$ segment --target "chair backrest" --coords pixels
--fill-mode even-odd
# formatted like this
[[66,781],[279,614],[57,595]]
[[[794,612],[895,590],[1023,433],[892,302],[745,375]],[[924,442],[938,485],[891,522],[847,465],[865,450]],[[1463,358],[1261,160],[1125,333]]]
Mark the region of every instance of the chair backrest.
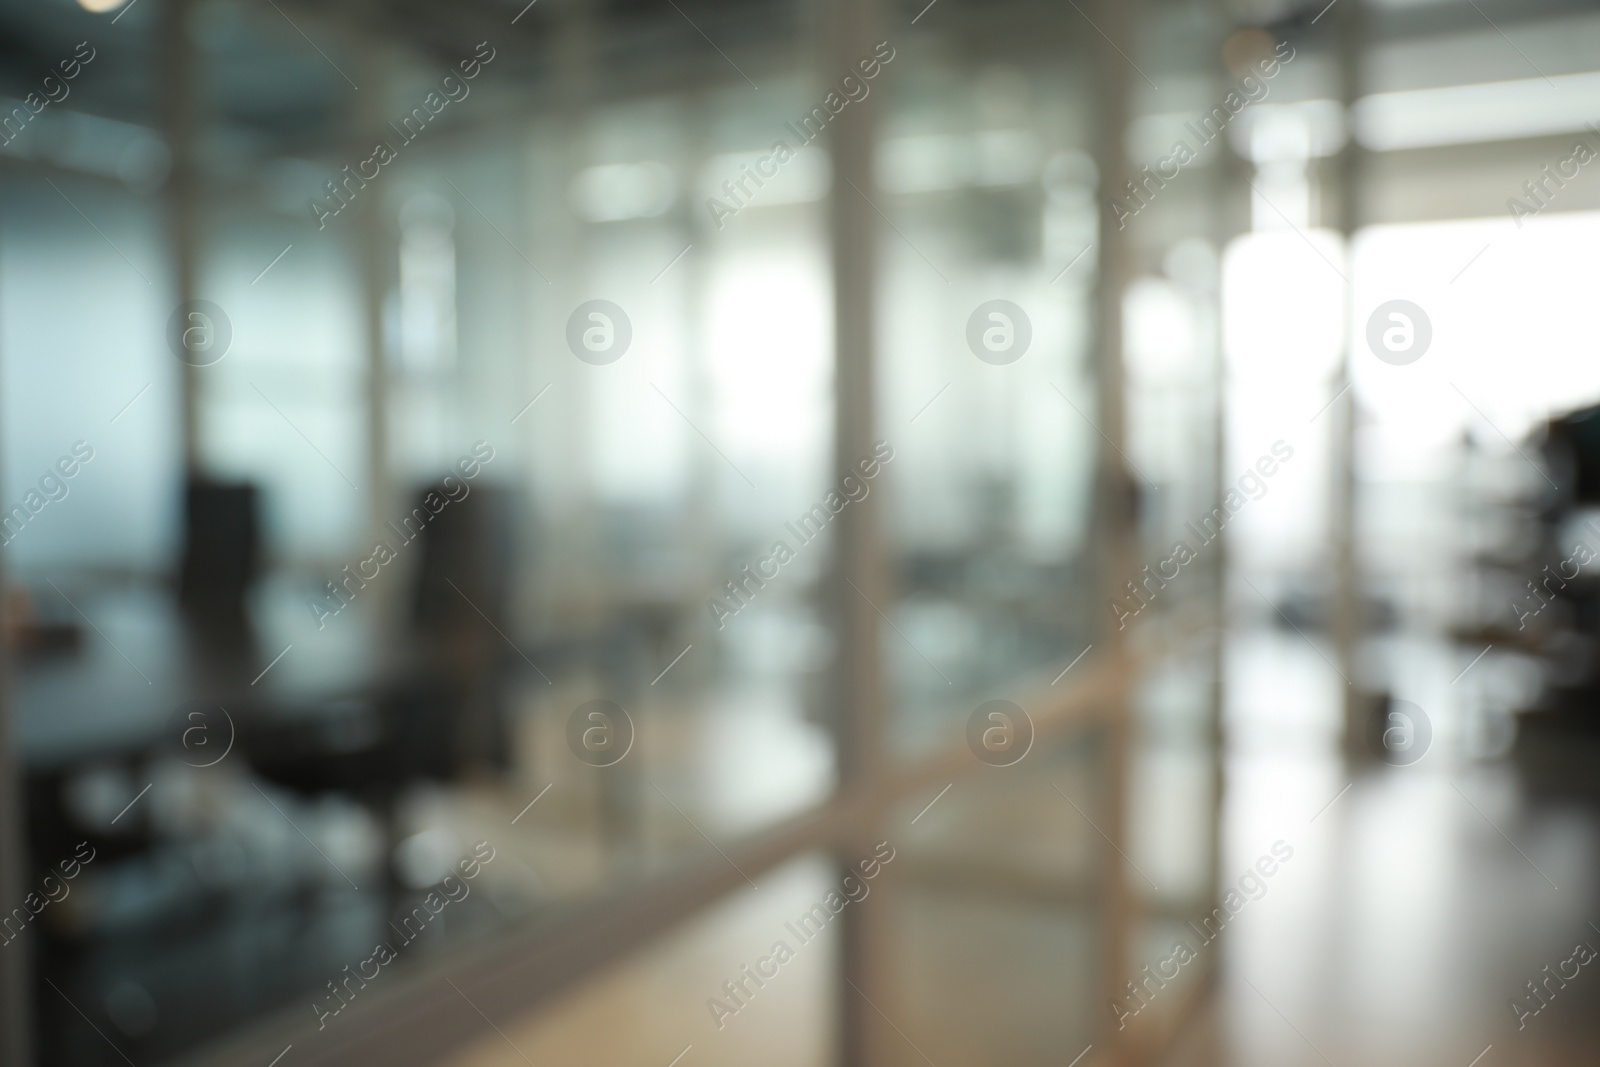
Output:
[[[507,630],[512,568],[511,494],[494,486],[476,483],[467,497],[445,503],[441,510],[432,514],[416,544],[421,554],[413,588],[412,621],[417,628],[427,630],[475,630],[483,625],[485,617],[496,627]],[[424,501],[438,489],[430,487],[417,492],[415,510],[429,513]]]
[[1572,505],[1600,505],[1600,405],[1573,412],[1552,421],[1549,427],[1547,449],[1558,454],[1552,457],[1560,481],[1567,482]]
[[254,484],[195,480],[186,485],[183,552],[179,578],[179,601],[188,612],[221,622],[244,619],[246,596],[259,570],[260,526],[258,490]]

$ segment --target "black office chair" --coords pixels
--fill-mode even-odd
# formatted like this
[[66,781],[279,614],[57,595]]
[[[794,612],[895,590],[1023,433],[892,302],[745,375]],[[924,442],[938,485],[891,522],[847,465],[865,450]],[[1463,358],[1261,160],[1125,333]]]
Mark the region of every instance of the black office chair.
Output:
[[258,572],[260,543],[258,491],[254,484],[191,480],[186,487],[184,543],[179,579],[179,600],[186,610],[219,618],[242,617],[246,595]]
[[513,496],[507,490],[477,482],[463,499],[448,502],[436,513],[430,513],[424,502],[438,489],[428,486],[418,492],[411,526],[416,526],[421,515],[431,516],[410,547],[421,552],[411,603],[411,623],[414,639],[425,646],[438,678],[453,695],[448,713],[453,722],[454,748],[457,760],[504,769],[511,765],[505,687],[509,672],[523,665],[520,654],[511,647],[510,592],[512,585]]
[[194,636],[208,652],[229,659],[247,655],[253,647],[253,634],[247,613],[247,597],[260,569],[260,513],[258,489],[254,484],[192,479],[185,488],[184,537],[179,576],[179,601]]
[[438,490],[428,486],[417,493],[415,507],[408,517],[407,532],[419,524],[418,515],[431,516],[411,547],[421,553],[411,604],[411,624],[419,631],[434,634],[449,632],[480,634],[488,628],[487,638],[499,640],[490,627],[507,630],[512,566],[512,524],[510,495],[494,486],[476,484],[464,499],[448,502],[437,514],[429,513],[424,501]]

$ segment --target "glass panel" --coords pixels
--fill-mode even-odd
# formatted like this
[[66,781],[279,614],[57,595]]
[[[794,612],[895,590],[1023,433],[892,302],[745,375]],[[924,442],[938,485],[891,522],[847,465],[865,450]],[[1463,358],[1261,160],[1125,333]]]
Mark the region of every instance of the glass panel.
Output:
[[1135,267],[1123,303],[1129,465],[1141,483],[1138,572],[1110,606],[1113,626],[1131,628],[1133,645],[1145,655],[1132,697],[1134,731],[1128,781],[1125,889],[1133,901],[1124,978],[1109,991],[1107,1012],[1119,1037],[1159,1048],[1190,1011],[1219,957],[1206,926],[1218,891],[1216,815],[1220,778],[1216,757],[1224,571],[1235,519],[1271,493],[1283,495],[1280,459],[1225,461],[1220,299],[1223,244],[1235,222],[1227,195],[1238,186],[1236,164],[1227,147],[1241,143],[1229,99],[1252,101],[1236,118],[1248,122],[1282,92],[1285,71],[1269,33],[1234,27],[1210,4],[1168,3],[1151,6],[1133,53],[1152,81],[1133,79],[1133,117],[1125,141],[1138,186],[1113,196],[1109,210],[1125,225]]
[[[915,819],[898,848],[888,921],[893,940],[891,984],[899,1003],[882,1008],[902,1030],[908,1043],[941,1064],[1060,1063],[1083,1051],[1104,1025],[1102,994],[1102,875],[1107,847],[1096,826],[1104,824],[1102,747],[1093,736],[1064,742],[1042,740],[1023,762],[964,778],[919,814],[922,802],[902,808],[894,826]],[[904,1048],[896,1063],[922,1062],[913,1048]]]
[[886,228],[882,236],[882,435],[895,451],[889,474],[888,522],[899,594],[883,639],[895,710],[895,747],[908,754],[959,741],[969,716],[982,701],[1018,690],[1025,677],[1048,680],[1086,649],[1102,623],[1090,607],[1098,590],[1085,557],[1097,436],[1094,373],[1087,358],[1090,293],[1096,270],[1094,168],[1085,153],[1087,90],[1071,57],[1083,43],[1064,13],[1028,27],[1056,49],[1048,62],[957,64],[935,51],[904,49],[888,88],[876,164]]
[[[357,991],[341,984],[385,943],[405,971],[438,952],[483,944],[581,899],[692,864],[723,864],[726,845],[825,801],[836,780],[828,721],[832,650],[818,587],[831,565],[832,335],[824,208],[828,160],[794,132],[820,91],[786,46],[789,15],[765,30],[759,93],[730,69],[691,85],[656,71],[650,92],[574,100],[616,68],[610,29],[529,11],[530,37],[403,52],[292,11],[308,36],[219,2],[196,14],[197,67],[206,76],[194,212],[201,319],[176,306],[166,204],[138,174],[120,180],[46,153],[58,190],[33,171],[8,181],[3,271],[7,501],[48,480],[52,499],[14,540],[7,615],[21,642],[15,698],[35,872],[92,852],[70,899],[38,924],[39,994],[43,1062],[165,1061],[275,1009],[330,1028]],[[161,147],[156,106],[82,82],[27,135],[56,154],[97,111]],[[181,451],[182,357],[196,386],[199,465],[190,481]],[[512,69],[558,31],[566,77],[556,86]],[[161,35],[154,11],[129,6],[115,28],[151,52]],[[108,45],[95,65],[144,86],[152,72]],[[55,29],[104,34],[111,23],[70,10]]]

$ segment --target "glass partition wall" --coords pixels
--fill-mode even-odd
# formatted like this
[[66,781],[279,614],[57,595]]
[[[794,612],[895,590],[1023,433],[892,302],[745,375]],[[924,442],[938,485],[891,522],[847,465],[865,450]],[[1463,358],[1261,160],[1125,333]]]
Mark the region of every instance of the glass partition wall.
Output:
[[[86,474],[6,556],[15,605],[12,715],[24,787],[25,883],[86,848],[78,891],[19,939],[40,1063],[437,1061],[729,898],[782,941],[811,891],[827,913],[829,1062],[985,1062],[1134,1062],[1159,1050],[1209,959],[1130,1027],[1142,967],[1164,956],[1174,928],[1208,911],[1215,881],[1221,543],[1173,564],[1174,544],[1220,497],[1219,251],[1233,223],[1208,211],[1234,178],[1219,148],[1134,219],[1120,213],[1152,128],[1227,85],[1229,58],[1259,47],[1211,4],[870,3],[465,5],[458,10],[149,0],[112,18],[64,7],[34,26],[42,40],[94,41],[82,94],[6,151],[0,273],[7,485],[20,487],[68,453]],[[685,1030],[711,1044],[753,989],[729,960],[735,991],[711,986]]]

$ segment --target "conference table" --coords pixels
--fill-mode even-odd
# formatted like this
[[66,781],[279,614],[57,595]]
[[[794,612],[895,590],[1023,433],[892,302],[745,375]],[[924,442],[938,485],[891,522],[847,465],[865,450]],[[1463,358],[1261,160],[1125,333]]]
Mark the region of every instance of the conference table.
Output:
[[[479,642],[442,639],[387,625],[358,601],[319,627],[302,584],[270,577],[253,593],[245,629],[195,620],[162,587],[45,585],[32,591],[39,616],[67,639],[16,657],[12,703],[24,783],[31,883],[86,844],[93,852],[65,898],[34,919],[36,971],[106,1026],[137,1062],[164,1059],[303,993],[366,952],[388,918],[416,891],[394,864],[399,835],[394,805],[420,781],[445,781],[487,747],[492,728],[463,738],[475,713],[463,695],[506,680],[505,659]],[[36,991],[46,1062],[121,1062],[42,981]]]

